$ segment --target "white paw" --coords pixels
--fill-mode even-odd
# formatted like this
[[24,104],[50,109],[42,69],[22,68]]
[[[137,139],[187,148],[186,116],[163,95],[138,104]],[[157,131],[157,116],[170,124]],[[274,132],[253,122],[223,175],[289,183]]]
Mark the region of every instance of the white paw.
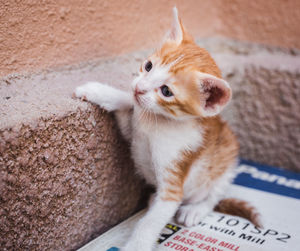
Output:
[[114,107],[113,108],[113,103],[111,95],[113,91],[114,91],[112,87],[96,82],[88,82],[87,84],[80,86],[75,89],[75,96],[82,99],[82,100],[89,101],[96,104],[100,106],[108,111],[112,111]]
[[178,210],[175,217],[177,222],[187,227],[190,227],[198,225],[207,215],[211,210],[205,203],[201,203],[197,204],[194,204],[182,205]]
[[97,92],[97,91],[102,84],[95,82],[89,82],[84,85],[82,85],[80,86],[75,89],[75,95],[76,97],[86,99],[90,101],[90,99],[91,99],[95,96],[95,92]]

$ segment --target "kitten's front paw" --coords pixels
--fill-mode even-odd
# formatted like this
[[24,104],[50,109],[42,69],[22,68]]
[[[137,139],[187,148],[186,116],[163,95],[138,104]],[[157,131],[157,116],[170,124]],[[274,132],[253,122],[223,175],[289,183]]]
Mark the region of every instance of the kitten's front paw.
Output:
[[108,111],[112,111],[115,109],[114,104],[116,103],[113,99],[114,90],[112,87],[96,82],[88,82],[87,84],[80,86],[75,89],[75,96],[85,101],[89,101],[98,105]]
[[178,210],[175,217],[176,217],[176,221],[180,224],[185,225],[183,226],[190,227],[195,226],[199,224],[201,220],[203,220],[211,210],[205,203],[200,203],[198,204],[194,204],[182,205]]
[[85,101],[93,101],[95,98],[95,94],[99,88],[99,86],[102,84],[95,82],[88,82],[87,84],[83,85],[80,86],[76,88],[74,93],[73,95],[78,98],[80,98]]

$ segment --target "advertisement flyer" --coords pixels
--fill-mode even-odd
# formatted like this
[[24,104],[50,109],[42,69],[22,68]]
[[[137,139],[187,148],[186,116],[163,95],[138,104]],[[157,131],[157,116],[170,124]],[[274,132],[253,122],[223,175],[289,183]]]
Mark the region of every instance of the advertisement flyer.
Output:
[[[237,175],[226,195],[229,198],[236,198],[246,200],[256,207],[259,212],[263,228],[256,227],[245,219],[238,217],[215,212],[211,212],[208,216],[195,227],[187,228],[178,224],[174,221],[170,221],[162,231],[157,242],[156,250],[161,251],[170,251],[174,250],[185,251],[199,251],[203,250],[210,251],[246,251],[250,250],[277,251],[285,251],[300,250],[300,174],[293,173],[285,170],[256,164],[242,160],[240,164],[237,168]],[[144,210],[104,234],[84,247],[79,250],[84,251],[89,251],[93,250],[104,251],[115,251],[125,243],[136,222],[142,217],[145,212]]]

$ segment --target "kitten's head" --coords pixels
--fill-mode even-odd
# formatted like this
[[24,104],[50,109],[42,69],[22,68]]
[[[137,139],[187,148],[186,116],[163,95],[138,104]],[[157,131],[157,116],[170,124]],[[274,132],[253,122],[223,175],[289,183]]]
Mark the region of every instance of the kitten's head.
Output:
[[231,90],[229,85],[225,80],[221,79],[221,72],[214,61],[206,50],[197,46],[193,39],[185,30],[178,16],[176,7],[173,8],[173,24],[171,29],[165,38],[161,47],[142,64],[139,76],[134,80],[133,85],[135,100],[137,105],[148,111],[168,117],[179,119],[194,117],[204,117],[217,115],[226,105],[231,98]]

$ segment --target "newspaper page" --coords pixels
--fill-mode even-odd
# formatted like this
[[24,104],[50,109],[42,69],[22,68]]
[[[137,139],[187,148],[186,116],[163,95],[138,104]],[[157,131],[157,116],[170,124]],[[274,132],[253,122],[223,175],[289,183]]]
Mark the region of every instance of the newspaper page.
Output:
[[[237,168],[237,175],[226,196],[246,200],[256,207],[260,213],[263,228],[256,227],[245,219],[239,217],[213,212],[211,213],[195,227],[187,228],[178,224],[174,221],[170,221],[161,232],[156,248],[159,251],[170,251],[174,250],[183,251],[199,251],[203,250],[210,251],[246,251],[250,250],[277,251],[285,251],[300,250],[300,174],[291,172],[281,169],[260,165],[245,161],[243,160]],[[103,250],[115,251],[125,243],[136,222],[146,212],[141,212],[109,231],[81,249],[82,251]]]

